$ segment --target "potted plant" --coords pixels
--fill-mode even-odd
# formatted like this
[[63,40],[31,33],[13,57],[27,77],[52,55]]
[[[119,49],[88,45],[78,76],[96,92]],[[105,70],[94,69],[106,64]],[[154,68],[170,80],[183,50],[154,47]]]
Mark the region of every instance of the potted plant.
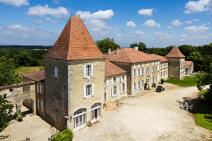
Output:
[[161,84],[163,84],[165,80],[163,79],[161,79]]
[[152,87],[155,88],[156,87],[156,83],[154,83],[156,82],[152,83]]

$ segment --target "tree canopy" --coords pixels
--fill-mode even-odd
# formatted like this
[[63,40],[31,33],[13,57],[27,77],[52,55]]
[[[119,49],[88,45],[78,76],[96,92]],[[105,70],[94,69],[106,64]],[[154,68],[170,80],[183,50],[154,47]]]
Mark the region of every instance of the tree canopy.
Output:
[[138,50],[141,51],[146,51],[147,48],[145,43],[141,42],[136,43],[130,44],[130,48],[138,47]]
[[107,53],[109,48],[111,48],[111,51],[118,49],[116,48],[120,48],[120,46],[116,43],[115,43],[114,39],[106,38],[105,39],[96,41],[96,43],[98,47],[102,53]]
[[21,81],[21,78],[15,71],[16,68],[15,67],[14,60],[12,59],[8,59],[5,57],[0,57],[0,86],[7,85],[19,82]]

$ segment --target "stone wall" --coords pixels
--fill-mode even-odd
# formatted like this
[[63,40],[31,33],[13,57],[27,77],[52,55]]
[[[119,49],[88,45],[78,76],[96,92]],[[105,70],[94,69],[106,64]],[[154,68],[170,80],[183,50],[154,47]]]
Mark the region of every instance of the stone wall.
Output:
[[184,58],[167,58],[169,63],[168,64],[169,68],[168,66],[168,72],[169,78],[182,79],[184,78],[184,73],[183,75],[184,69]]
[[[66,128],[66,121],[65,116],[69,115],[68,114],[68,62],[66,61],[60,60],[56,60],[50,59],[52,60],[45,60],[45,107],[45,111],[46,115],[45,118],[49,123],[55,127],[60,130],[62,130]],[[58,72],[58,77],[55,77],[54,73],[55,67],[57,68]]]
[[[108,77],[106,79],[105,86],[106,100],[105,98],[106,102],[112,101],[115,101],[127,96],[127,76],[124,74],[120,75],[119,75]],[[117,87],[118,90],[116,95],[115,95],[112,93],[113,89],[112,87],[114,86],[118,86]],[[122,89],[123,86],[121,86],[124,82],[125,88]],[[116,82],[113,81],[114,77],[116,78]]]
[[[101,103],[101,115],[102,115],[104,100],[104,92],[105,72],[105,61],[103,60],[79,60],[77,61],[70,61],[68,67],[68,99],[68,118],[71,120],[67,122],[67,126],[72,129],[73,129],[73,116],[74,112],[82,108],[86,108],[86,121],[90,121],[91,119],[91,106],[96,103]],[[87,84],[93,84],[94,86],[94,95],[87,98],[84,98],[83,94],[84,92],[84,86]],[[86,64],[91,65],[93,65],[93,75],[89,78],[85,78],[84,75],[84,67]]]

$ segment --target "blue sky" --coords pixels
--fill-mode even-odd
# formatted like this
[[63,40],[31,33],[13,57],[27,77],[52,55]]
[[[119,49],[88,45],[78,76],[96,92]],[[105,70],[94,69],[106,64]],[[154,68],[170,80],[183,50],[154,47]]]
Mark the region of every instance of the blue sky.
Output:
[[149,0],[147,1],[131,0],[56,0],[0,0],[0,44],[38,45],[53,45],[71,15],[76,16],[80,16],[83,20],[95,41],[100,40],[106,37],[114,38],[116,42],[123,46],[127,46],[132,43],[141,41],[147,44],[148,47],[165,47],[171,45],[180,45],[184,44],[201,45],[210,43],[212,38],[211,22],[212,12],[212,0]]

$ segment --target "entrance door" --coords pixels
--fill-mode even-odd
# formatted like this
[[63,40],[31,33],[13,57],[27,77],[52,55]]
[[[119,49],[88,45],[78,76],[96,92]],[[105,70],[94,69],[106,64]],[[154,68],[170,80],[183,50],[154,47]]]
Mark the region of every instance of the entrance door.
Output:
[[91,108],[91,122],[94,122],[100,119],[101,111],[101,104],[99,103],[94,104]]

